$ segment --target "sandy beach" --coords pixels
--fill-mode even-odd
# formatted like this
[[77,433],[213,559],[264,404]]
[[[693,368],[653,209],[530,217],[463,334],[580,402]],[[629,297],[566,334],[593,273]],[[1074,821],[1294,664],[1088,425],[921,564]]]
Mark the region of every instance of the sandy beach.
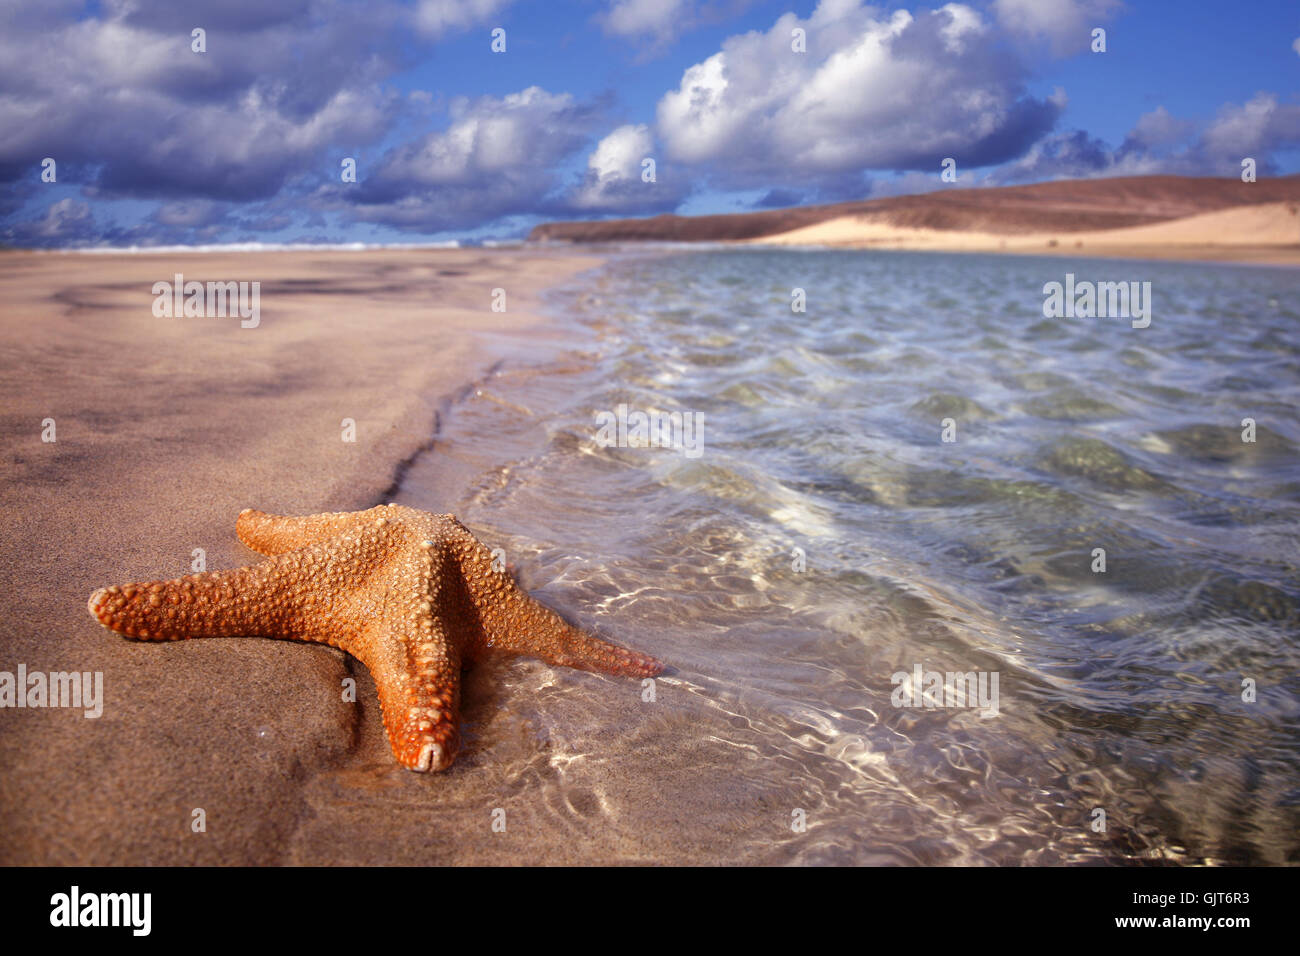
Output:
[[[153,646],[129,641],[98,626],[86,613],[86,597],[96,586],[188,574],[195,548],[204,549],[208,570],[240,566],[256,559],[234,536],[235,518],[244,507],[291,514],[370,507],[392,494],[405,464],[430,447],[442,408],[497,363],[536,349],[548,336],[537,308],[541,291],[599,263],[593,256],[514,251],[412,251],[143,254],[8,253],[0,256],[6,450],[2,497],[4,578],[1,670],[103,672],[103,715],[92,719],[73,709],[6,709],[0,723],[0,864],[245,864],[429,860],[436,824],[415,847],[394,847],[387,814],[361,814],[355,826],[313,828],[319,815],[333,812],[333,825],[378,788],[415,794],[441,781],[394,767],[366,669],[334,649],[265,640],[209,640]],[[260,323],[249,329],[236,318],[157,318],[151,286],[178,273],[188,280],[260,282]],[[472,841],[442,845],[443,859],[482,860]],[[341,702],[340,682],[357,677],[358,703]],[[490,310],[496,287],[507,290],[505,313]],[[344,441],[344,419],[355,421],[355,441]],[[206,820],[206,832],[195,832],[196,809]],[[53,442],[41,440],[53,418]]]
[[[1294,630],[1300,611],[1293,575],[1295,414],[1275,385],[1291,371],[1295,270],[1148,263],[1159,306],[1150,325],[1043,319],[1041,287],[1058,267],[1048,260],[722,248],[607,257],[552,249],[110,254],[13,253],[0,256],[6,432],[0,674],[102,674],[96,717],[69,706],[0,709],[0,862],[12,864],[519,865],[592,864],[1056,864],[1145,861],[1282,863],[1294,858]],[[184,575],[200,548],[210,571],[258,561],[234,534],[241,508],[292,513],[358,509],[386,501],[457,514],[488,547],[502,547],[526,591],[582,628],[669,664],[655,684],[493,654],[463,673],[460,754],[442,773],[412,773],[395,763],[367,667],[332,647],[248,637],[145,644],[102,629],[86,611],[98,587]],[[601,444],[591,413],[624,406],[700,413],[701,457],[671,446]],[[260,282],[258,319],[160,316],[178,272],[185,282]],[[895,696],[917,669],[985,679],[979,700],[930,708]],[[1086,563],[1095,541],[1118,542],[1109,585],[1099,587]],[[1271,695],[1259,711],[1239,707],[1240,659]],[[806,321],[790,323],[787,275],[817,291]],[[964,439],[945,452],[936,426],[959,418]],[[1258,442],[1242,444],[1235,423],[1258,415]],[[1115,807],[1105,833],[1088,825],[1094,806]],[[507,312],[492,312],[493,289],[506,289]]]

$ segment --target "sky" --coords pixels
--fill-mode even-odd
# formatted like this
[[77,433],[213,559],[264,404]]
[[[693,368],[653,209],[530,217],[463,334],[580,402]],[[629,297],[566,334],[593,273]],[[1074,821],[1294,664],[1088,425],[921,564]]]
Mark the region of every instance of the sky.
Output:
[[[1300,4],[1294,0],[972,0],[932,5],[742,0],[56,0],[0,0],[0,244],[35,247],[202,245],[233,243],[420,243],[517,239],[542,221],[734,211],[1066,178],[1156,174],[1238,177],[1248,157],[1261,177],[1300,173]],[[949,158],[957,181],[940,178]]]

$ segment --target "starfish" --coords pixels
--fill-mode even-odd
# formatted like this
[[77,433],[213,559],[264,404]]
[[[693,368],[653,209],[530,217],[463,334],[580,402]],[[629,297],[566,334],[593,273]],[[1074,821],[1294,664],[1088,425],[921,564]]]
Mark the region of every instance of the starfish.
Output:
[[99,589],[89,597],[88,609],[101,624],[130,638],[162,641],[201,637],[257,636],[324,643],[341,649],[362,661],[374,678],[392,751],[402,765],[414,771],[445,770],[455,759],[457,748],[461,667],[489,653],[532,655],[552,664],[627,676],[651,677],[664,671],[659,660],[589,636],[528,596],[456,517],[391,504],[366,510],[293,517],[243,510],[235,529],[242,542],[269,559],[244,568]]

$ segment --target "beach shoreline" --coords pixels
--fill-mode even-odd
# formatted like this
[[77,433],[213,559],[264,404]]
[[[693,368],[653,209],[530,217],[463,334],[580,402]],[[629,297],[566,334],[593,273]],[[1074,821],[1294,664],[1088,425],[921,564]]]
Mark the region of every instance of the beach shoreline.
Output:
[[[397,491],[404,467],[433,445],[440,413],[499,364],[526,360],[558,332],[542,306],[543,293],[602,263],[596,255],[545,250],[409,250],[76,254],[12,252],[0,258],[7,474],[0,496],[8,588],[3,609],[3,671],[102,673],[105,701],[97,719],[66,709],[5,709],[0,722],[0,861],[9,864],[255,864],[301,862],[289,839],[310,808],[304,793],[321,769],[365,766],[385,780],[390,768],[372,687],[364,668],[333,649],[262,640],[195,641],[155,646],[128,641],[99,627],[85,611],[86,596],[97,586],[189,574],[198,559],[210,570],[248,565],[257,558],[234,537],[241,508],[299,514],[370,507]],[[159,318],[153,284],[180,281],[259,283],[260,315],[254,327],[241,327],[240,316]],[[357,681],[356,704],[344,703],[337,689],[349,676]],[[444,502],[421,503],[450,510],[457,493],[449,488]],[[193,829],[200,809],[207,829]]]

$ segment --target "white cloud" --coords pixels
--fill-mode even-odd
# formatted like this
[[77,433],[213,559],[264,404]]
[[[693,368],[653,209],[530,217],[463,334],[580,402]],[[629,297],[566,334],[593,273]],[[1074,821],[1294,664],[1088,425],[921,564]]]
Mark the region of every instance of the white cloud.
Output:
[[992,7],[999,21],[1008,31],[1029,38],[1046,38],[1058,54],[1077,52],[1091,43],[1091,30],[1113,15],[1121,6],[1120,0],[994,0]]
[[1238,168],[1242,157],[1252,156],[1258,159],[1271,153],[1275,150],[1300,146],[1300,106],[1280,105],[1273,94],[1260,93],[1244,104],[1227,104],[1220,109],[1201,137],[1200,148],[1207,159],[1229,171]]
[[1261,174],[1272,175],[1277,171],[1276,152],[1300,147],[1300,105],[1279,104],[1275,95],[1262,92],[1245,103],[1224,105],[1198,135],[1195,123],[1173,116],[1163,106],[1140,116],[1117,150],[1079,129],[1052,135],[1035,144],[1024,156],[991,172],[990,182],[1000,183],[1069,177],[1130,176],[1158,174],[1230,177],[1238,176],[1242,158],[1255,157]]
[[1300,55],[1300,37],[1297,37],[1295,41],[1293,41],[1292,48]]
[[91,221],[91,212],[88,204],[71,198],[64,198],[54,203],[46,210],[46,214],[38,223],[36,228],[39,235],[49,237],[76,231]]
[[[685,70],[679,86],[662,97],[657,108],[657,132],[668,157],[683,163],[712,164],[716,173],[741,186],[746,178],[759,186],[837,180],[851,188],[851,179],[866,170],[892,168],[938,170],[941,157],[952,156],[965,165],[981,165],[1014,157],[1050,128],[1062,108],[1055,100],[1035,100],[1024,93],[1021,67],[1003,51],[995,48],[977,12],[958,3],[914,16],[903,9],[886,16],[856,0],[824,0],[806,21],[785,13],[767,33],[753,32],[728,38],[717,53]],[[806,54],[791,51],[791,31],[798,26],[807,32]]]
[[211,200],[199,199],[187,199],[163,203],[153,214],[153,219],[163,226],[192,227],[207,225],[220,220],[225,215],[222,205]]
[[574,127],[575,104],[571,94],[553,94],[535,86],[500,98],[486,97],[476,100],[459,99],[451,105],[452,123],[446,130],[432,134],[395,154],[382,170],[383,176],[416,184],[445,185],[476,181],[483,175],[500,175],[535,169],[559,158],[573,149],[579,130]]
[[482,23],[509,5],[512,0],[420,0],[415,12],[415,24],[425,34],[436,35]]
[[0,231],[0,235],[8,241],[23,245],[63,245],[67,246],[92,244],[98,232],[88,203],[70,198],[64,198],[52,203],[39,218],[10,225]]
[[535,212],[559,186],[555,166],[583,147],[597,118],[595,110],[577,103],[569,93],[551,93],[535,86],[504,96],[454,100],[450,107],[451,121],[447,128],[393,150],[356,189],[322,195],[322,202],[341,201],[362,220],[384,222],[399,228],[432,231],[466,228],[503,216]]
[[658,105],[657,118],[660,129],[664,132],[673,155],[688,162],[704,161],[718,155],[733,137],[744,120],[741,109],[727,109],[725,101],[729,87],[725,54],[719,53],[685,70],[680,86],[676,91],[665,94]]
[[611,34],[627,37],[651,36],[657,39],[665,39],[674,35],[682,28],[690,13],[689,0],[616,0],[602,19],[605,31]]
[[949,22],[940,28],[940,34],[944,37],[945,47],[952,52],[960,52],[964,47],[965,38],[971,34],[982,34],[986,28],[978,13],[968,6],[957,3],[949,3],[941,7],[939,12],[948,16]]
[[1194,129],[1194,124],[1189,121],[1175,118],[1161,105],[1154,110],[1140,116],[1128,136],[1127,142],[1147,148],[1164,147],[1183,139]]
[[652,156],[654,146],[652,134],[647,126],[629,124],[617,128],[601,140],[588,159],[588,173],[583,185],[575,194],[572,204],[583,209],[620,208],[636,198],[636,191],[650,193],[658,183],[644,183],[641,178],[643,160]]
[[601,140],[589,159],[589,168],[601,179],[629,178],[639,174],[642,160],[650,155],[653,149],[653,140],[647,125],[628,125],[618,128]]

